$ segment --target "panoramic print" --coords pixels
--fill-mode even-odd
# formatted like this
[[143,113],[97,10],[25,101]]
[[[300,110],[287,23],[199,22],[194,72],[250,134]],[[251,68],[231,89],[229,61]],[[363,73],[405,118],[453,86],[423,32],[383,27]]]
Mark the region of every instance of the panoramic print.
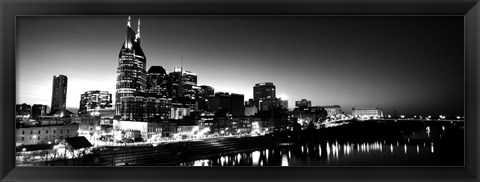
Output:
[[464,16],[130,16],[17,16],[16,22],[16,166],[460,166],[464,166]]

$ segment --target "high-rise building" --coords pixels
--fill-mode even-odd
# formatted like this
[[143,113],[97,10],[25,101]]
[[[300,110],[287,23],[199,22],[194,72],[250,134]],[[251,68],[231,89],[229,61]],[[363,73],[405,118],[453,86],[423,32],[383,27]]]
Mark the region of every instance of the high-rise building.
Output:
[[104,91],[94,90],[92,91],[88,91],[83,94],[81,94],[80,104],[78,112],[79,115],[88,114],[92,114],[92,112],[98,112],[101,110],[110,109],[114,108],[112,106],[112,93],[111,95],[108,91]]
[[47,109],[48,111],[48,106],[46,105],[38,104],[34,104],[32,107],[32,118],[37,118],[41,116],[45,116],[48,112]]
[[210,86],[205,85],[201,85],[203,86],[200,86],[199,92],[197,93],[198,109],[203,111],[207,111],[208,109],[208,98],[212,95],[214,95],[214,88]]
[[257,108],[262,108],[258,106],[260,106],[260,102],[265,100],[274,99],[276,98],[276,92],[275,88],[276,88],[274,84],[270,82],[266,82],[264,83],[257,83],[253,88],[253,93],[254,97],[255,105]]
[[59,110],[65,110],[66,108],[67,83],[68,79],[66,76],[62,75],[54,75],[53,78],[52,94],[51,105],[51,113],[57,112]]
[[302,99],[300,101],[296,101],[295,103],[295,107],[298,108],[307,107],[311,107],[311,102],[310,100]]
[[131,121],[152,121],[157,122],[166,120],[170,118],[171,106],[171,99],[160,98],[137,96],[127,96],[122,98],[120,104],[119,110],[120,114],[122,120]]
[[196,74],[189,71],[185,71],[182,67],[175,67],[173,72],[170,73],[170,93],[173,98],[178,97],[183,97],[191,99],[196,99],[196,92],[194,88],[197,84],[197,76]]
[[244,116],[245,112],[244,107],[244,95],[238,94],[231,94],[222,92],[218,92],[214,95],[209,97],[208,101],[209,103],[209,112],[213,112],[221,110],[228,112],[234,116]]
[[288,110],[288,100],[274,99],[268,99],[264,100],[260,100],[260,104],[259,102],[260,107],[259,110],[264,111],[275,109],[286,110]]
[[147,74],[147,82],[146,87],[147,93],[158,95],[156,96],[160,98],[165,98],[170,97],[168,89],[169,81],[169,76],[166,71],[162,66],[151,66],[148,71]]
[[120,114],[119,110],[121,102],[121,97],[132,96],[134,92],[146,92],[146,79],[147,75],[146,70],[146,58],[140,46],[140,20],[138,20],[138,25],[136,34],[132,29],[130,23],[130,16],[127,23],[126,36],[119,54],[116,83],[116,114],[119,115]]
[[200,96],[201,94],[203,98],[208,98],[208,96],[214,95],[214,88],[210,86],[206,85],[201,85],[200,88],[201,86],[201,91]]

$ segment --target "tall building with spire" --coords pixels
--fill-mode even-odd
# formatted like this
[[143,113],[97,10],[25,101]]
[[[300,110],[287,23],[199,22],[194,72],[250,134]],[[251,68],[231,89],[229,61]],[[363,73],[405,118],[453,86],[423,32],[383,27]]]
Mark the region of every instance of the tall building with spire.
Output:
[[127,22],[126,37],[119,54],[117,73],[116,84],[116,98],[115,103],[116,109],[116,114],[119,115],[119,110],[121,102],[122,97],[132,96],[134,92],[146,92],[146,81],[147,77],[146,66],[146,58],[140,46],[140,19],[138,22],[137,33],[131,27],[130,15]]

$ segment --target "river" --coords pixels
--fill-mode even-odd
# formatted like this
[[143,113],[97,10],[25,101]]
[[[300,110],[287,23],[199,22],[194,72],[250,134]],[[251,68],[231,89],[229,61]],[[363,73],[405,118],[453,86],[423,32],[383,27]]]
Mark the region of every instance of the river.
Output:
[[464,166],[464,122],[436,121],[427,122],[417,121],[366,121],[333,128],[323,129],[310,132],[306,134],[287,136],[295,138],[278,146],[214,157],[179,163],[178,166]]

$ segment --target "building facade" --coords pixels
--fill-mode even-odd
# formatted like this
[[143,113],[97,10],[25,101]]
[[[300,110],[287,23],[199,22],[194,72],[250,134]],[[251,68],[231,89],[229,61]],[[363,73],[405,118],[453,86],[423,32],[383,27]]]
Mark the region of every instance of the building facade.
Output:
[[260,103],[262,100],[275,99],[276,97],[276,88],[274,84],[270,82],[266,82],[264,83],[257,83],[253,88],[253,93],[255,104],[256,107],[261,109],[260,104]]
[[201,85],[198,94],[197,92],[198,109],[202,111],[207,111],[208,109],[208,98],[213,95],[214,95],[214,88],[210,86],[206,85]]
[[232,114],[232,116],[244,116],[245,112],[244,103],[244,96],[241,94],[233,94],[235,93],[230,94],[226,92],[218,92],[211,96],[210,96],[208,100],[209,104],[209,111],[211,112],[215,112],[219,110],[224,110]]
[[148,71],[147,74],[147,86],[146,84],[147,93],[154,94],[158,96],[156,97],[166,98],[170,97],[169,92],[168,85],[169,87],[169,76],[166,71],[162,66],[151,66]]
[[352,108],[352,116],[356,118],[365,119],[371,119],[382,118],[383,116],[383,110],[378,108]]
[[60,110],[65,110],[66,108],[67,85],[68,79],[65,75],[64,75],[54,75],[53,78],[52,94],[51,103],[51,113]]
[[104,110],[109,110],[113,109],[112,102],[112,94],[108,93],[108,91],[104,91],[94,90],[92,91],[88,91],[83,94],[81,94],[80,104],[78,112],[79,115],[92,114],[98,113],[99,111]]
[[134,92],[146,92],[146,81],[147,77],[146,68],[146,58],[144,53],[140,46],[140,20],[138,20],[138,28],[136,33],[132,30],[130,23],[130,16],[128,19],[125,40],[121,48],[119,55],[117,71],[116,86],[116,98],[115,103],[116,111],[117,115],[120,115],[121,98],[129,96],[132,96]]
[[302,99],[300,101],[296,101],[295,103],[295,107],[297,108],[306,107],[311,107],[311,102],[310,100]]
[[198,85],[197,84],[197,76],[195,73],[188,71],[183,70],[183,67],[175,67],[173,72],[170,73],[170,95],[174,98],[183,98],[196,99],[197,93],[196,89],[193,88]]
[[273,109],[288,110],[288,100],[274,99],[267,99],[265,100],[260,100],[259,105],[260,106],[259,110],[264,111],[272,110]]
[[59,143],[62,139],[67,138],[74,137],[78,136],[79,124],[54,124],[50,125],[44,124],[45,125],[30,126],[20,127],[16,129],[16,146],[23,145],[27,145],[46,144],[50,143],[51,144],[55,144]]
[[17,104],[16,107],[16,118],[29,118],[31,114],[32,108],[31,106],[25,103],[21,104]]
[[159,98],[150,97],[134,96],[127,96],[122,98],[118,108],[120,117],[121,115],[121,120],[130,121],[161,121],[166,120],[170,118],[171,106],[171,99]]
[[258,111],[259,110],[255,107],[257,106],[245,106],[245,116],[254,116]]
[[32,115],[31,113],[32,118],[37,118],[41,116],[44,116],[48,114],[48,107],[47,105],[35,104],[32,107],[32,113],[31,111]]
[[338,105],[334,105],[330,106],[317,106],[323,108],[327,111],[329,117],[330,116],[334,116],[340,114],[342,114],[342,110],[340,106]]

